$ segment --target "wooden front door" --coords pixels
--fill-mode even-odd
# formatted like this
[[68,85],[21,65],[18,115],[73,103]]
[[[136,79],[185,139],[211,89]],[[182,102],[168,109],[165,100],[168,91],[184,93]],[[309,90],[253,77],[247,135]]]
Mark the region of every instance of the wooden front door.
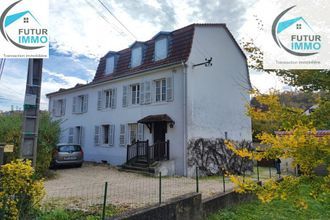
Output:
[[158,144],[157,149],[155,152],[155,158],[160,159],[158,160],[164,159],[165,153],[165,140],[166,128],[167,124],[162,122],[158,122],[153,124],[153,136],[154,144]]

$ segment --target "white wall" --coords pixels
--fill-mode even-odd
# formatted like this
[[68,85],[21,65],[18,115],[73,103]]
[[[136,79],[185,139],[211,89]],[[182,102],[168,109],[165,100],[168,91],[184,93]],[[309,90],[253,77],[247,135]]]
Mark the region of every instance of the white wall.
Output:
[[[188,62],[187,77],[187,111],[188,139],[201,137],[206,138],[224,138],[226,131],[228,134],[228,138],[235,140],[252,140],[251,129],[251,120],[246,114],[246,110],[245,105],[249,103],[250,99],[248,92],[249,84],[246,63],[245,59],[227,32],[223,27],[209,27],[197,26],[195,30],[192,49]],[[212,66],[207,67],[203,66],[192,67],[192,65],[204,62],[206,57],[213,57]]]
[[[60,95],[52,96],[50,102],[50,112],[52,108],[52,99],[66,98],[66,113],[62,118],[64,121],[61,126],[63,133],[62,141],[67,142],[68,138],[68,132],[67,128],[77,126],[84,126],[85,132],[83,146],[85,154],[85,160],[90,161],[97,161],[106,160],[110,163],[116,165],[123,164],[126,160],[126,147],[119,146],[120,124],[135,123],[140,119],[148,115],[161,114],[168,114],[175,122],[173,129],[168,126],[166,138],[170,140],[170,159],[175,160],[176,173],[182,175],[184,167],[183,162],[183,106],[183,69],[180,65],[178,67],[151,73],[141,74],[135,77],[129,79],[125,78],[115,81],[110,81],[104,84],[75,91]],[[146,105],[141,105],[122,107],[122,103],[123,85],[127,85],[141,82],[147,80],[154,80],[174,75],[174,99],[172,102],[154,103]],[[115,124],[115,143],[113,147],[94,146],[94,126],[103,124]],[[117,102],[116,109],[97,110],[97,92],[108,88],[117,88]],[[72,100],[74,96],[88,94],[88,109],[87,113],[79,114],[72,114]],[[148,128],[144,125],[144,137],[152,143],[153,140]]]

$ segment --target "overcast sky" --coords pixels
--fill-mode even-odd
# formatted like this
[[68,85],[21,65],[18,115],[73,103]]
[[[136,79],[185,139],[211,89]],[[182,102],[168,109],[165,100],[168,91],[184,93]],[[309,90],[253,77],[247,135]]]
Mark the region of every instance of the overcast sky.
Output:
[[[237,40],[253,38],[257,40],[260,33],[255,18],[267,14],[267,10],[274,10],[273,6],[265,9],[265,1],[257,0],[183,0],[179,1],[171,0],[147,0],[143,1],[127,0],[50,0],[49,21],[50,43],[50,58],[44,61],[41,108],[46,110],[49,104],[44,94],[56,91],[60,88],[69,88],[78,83],[90,82],[93,78],[98,63],[98,59],[110,50],[114,51],[126,48],[136,40],[143,41],[147,40],[160,31],[171,31],[193,23],[225,23]],[[22,108],[24,96],[27,71],[27,60],[21,60],[7,59],[3,74],[0,80],[0,110],[10,110],[12,105],[16,108]],[[276,76],[263,73],[258,73],[251,71],[250,75],[253,86],[264,92],[271,88],[282,90],[288,88]],[[127,28],[129,32],[101,5],[99,1],[103,2],[108,8]]]

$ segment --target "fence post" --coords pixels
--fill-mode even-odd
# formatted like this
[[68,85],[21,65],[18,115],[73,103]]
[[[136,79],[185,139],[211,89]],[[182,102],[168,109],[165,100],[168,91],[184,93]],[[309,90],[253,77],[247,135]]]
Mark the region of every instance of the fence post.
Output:
[[260,180],[259,169],[258,162],[257,160],[257,177],[258,183]]
[[126,163],[128,162],[129,158],[129,146],[128,144],[126,150],[127,148],[127,156],[126,154],[127,158]]
[[198,194],[199,190],[199,168],[200,167],[196,166],[196,191]]
[[138,160],[139,156],[139,140],[137,140],[136,143],[136,157]]
[[105,218],[105,212],[106,206],[107,194],[108,182],[105,182],[104,195],[103,207],[102,214],[102,220],[106,219]]
[[269,167],[269,177],[272,178],[271,169],[271,167]]
[[225,173],[223,169],[223,176],[222,174],[223,179],[222,177],[223,181],[223,192],[225,192]]
[[167,150],[166,148],[167,152],[167,160],[171,159],[170,158],[170,140],[167,140]]
[[161,192],[162,186],[162,176],[160,171],[159,174],[159,204],[161,204],[161,198],[162,190]]

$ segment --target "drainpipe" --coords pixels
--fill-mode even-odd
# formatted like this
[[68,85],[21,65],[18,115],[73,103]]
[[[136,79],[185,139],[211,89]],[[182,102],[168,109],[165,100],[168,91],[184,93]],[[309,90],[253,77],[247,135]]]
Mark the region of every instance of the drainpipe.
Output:
[[184,176],[187,176],[187,65],[183,62],[182,61],[183,73],[183,140],[184,142],[183,147],[184,145],[183,154],[183,158]]

